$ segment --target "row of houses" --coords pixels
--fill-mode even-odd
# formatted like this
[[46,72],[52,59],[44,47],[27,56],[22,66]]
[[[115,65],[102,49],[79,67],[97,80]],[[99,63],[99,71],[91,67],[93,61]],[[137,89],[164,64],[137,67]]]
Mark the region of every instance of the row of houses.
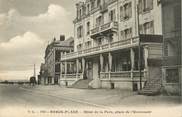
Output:
[[42,83],[47,84],[58,84],[64,86],[69,86],[85,88],[91,87],[92,88],[125,88],[133,90],[141,89],[140,94],[152,94],[157,93],[163,89],[166,93],[181,95],[181,86],[182,82],[181,73],[182,69],[181,66],[181,0],[86,0],[83,2],[78,2],[76,5],[76,17],[73,22],[74,24],[74,38],[56,41],[55,38],[52,43],[47,46],[45,56],[45,64],[41,65],[40,77]]

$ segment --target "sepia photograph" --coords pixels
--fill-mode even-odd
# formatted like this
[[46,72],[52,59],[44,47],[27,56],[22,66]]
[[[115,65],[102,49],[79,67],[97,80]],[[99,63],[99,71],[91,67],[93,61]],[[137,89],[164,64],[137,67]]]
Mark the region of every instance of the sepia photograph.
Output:
[[0,0],[0,117],[97,117],[182,117],[182,58],[181,17],[182,11],[181,7],[182,3],[181,0]]

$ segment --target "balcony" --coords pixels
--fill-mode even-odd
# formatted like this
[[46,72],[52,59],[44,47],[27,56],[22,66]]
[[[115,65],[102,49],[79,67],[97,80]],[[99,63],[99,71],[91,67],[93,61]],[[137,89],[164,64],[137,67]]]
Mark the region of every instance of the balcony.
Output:
[[106,52],[117,50],[124,49],[136,46],[138,46],[139,42],[139,38],[138,37],[134,37],[136,38],[133,38],[122,40],[108,44],[103,45],[87,49],[82,50],[77,52],[67,53],[66,55],[62,55],[61,60],[61,61],[70,60],[80,57],[95,55]]
[[138,43],[141,42],[141,45],[147,43],[145,44],[154,43],[162,43],[162,36],[160,35],[140,35],[140,39],[139,37],[135,37],[127,39],[121,40],[114,42],[98,46],[91,48],[86,49],[78,51],[79,52],[73,52],[65,54],[67,55],[62,55],[61,60],[61,61],[65,61],[67,60],[71,61],[77,58],[81,57],[97,55],[101,53],[103,53],[119,50],[135,47],[136,47],[140,44]]
[[118,31],[118,22],[110,22],[108,23],[107,23],[98,27],[95,28],[91,30],[91,38],[94,38],[102,34],[103,32],[103,34],[106,33],[111,32],[109,31],[114,32]]

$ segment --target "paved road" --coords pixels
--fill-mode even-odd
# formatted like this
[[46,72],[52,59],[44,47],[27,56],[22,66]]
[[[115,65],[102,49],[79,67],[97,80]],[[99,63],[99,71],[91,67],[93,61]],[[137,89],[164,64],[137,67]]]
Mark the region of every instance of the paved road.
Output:
[[[62,88],[58,86],[39,86],[31,87],[27,86],[9,85],[1,85],[0,83],[0,117],[12,117],[12,115],[19,115],[16,117],[22,117],[20,116],[27,117],[32,117],[32,115],[37,117],[47,117],[45,113],[40,113],[42,107],[44,111],[48,111],[48,115],[50,115],[49,111],[52,109],[56,109],[60,110],[66,108],[77,109],[81,108],[82,109],[103,109],[105,110],[112,109],[112,107],[130,107],[135,106],[134,110],[135,109],[139,107],[145,108],[146,111],[148,107],[153,106],[161,105],[161,104],[165,106],[164,111],[165,113],[167,107],[169,111],[170,111],[172,106],[174,109],[172,109],[176,111],[175,107],[181,105],[180,103],[179,105],[178,97],[174,96],[143,96],[139,95],[135,92],[130,91],[126,90],[121,90],[99,89],[95,90],[85,89],[78,89],[66,88]],[[30,111],[31,113],[31,109],[37,113],[33,114],[28,112]],[[58,116],[63,116],[59,112]],[[35,108],[39,108],[37,112]],[[22,115],[23,112],[26,116]],[[109,113],[109,111],[105,113],[105,114]],[[171,111],[172,115],[174,111]],[[147,117],[145,116],[139,116],[142,117]],[[178,109],[181,110],[181,108]],[[180,115],[182,115],[181,112]],[[44,109],[47,108],[49,109]],[[82,111],[81,114],[83,113]],[[177,116],[180,117],[182,116]]]
[[[0,107],[16,106],[25,107],[65,107],[95,107],[102,108],[102,105],[98,105],[96,104],[90,103],[83,101],[77,100],[73,98],[68,98],[70,99],[63,97],[57,96],[47,93],[36,90],[29,89],[21,87],[22,86],[10,85],[0,85]],[[104,106],[103,107],[104,109]]]
[[92,107],[103,108],[127,106],[142,106],[140,107],[147,106],[145,107],[151,106],[155,106],[160,104],[167,106],[174,106],[177,104],[179,104],[178,97],[172,96],[143,96],[139,95],[135,92],[130,91],[126,90],[119,90],[99,89],[95,90],[83,89],[78,89],[62,88],[58,86],[41,86],[31,87],[27,86],[9,85],[0,85],[0,107],[10,106],[15,106],[32,107],[30,106],[39,107],[75,107],[81,107],[79,108],[86,107]]

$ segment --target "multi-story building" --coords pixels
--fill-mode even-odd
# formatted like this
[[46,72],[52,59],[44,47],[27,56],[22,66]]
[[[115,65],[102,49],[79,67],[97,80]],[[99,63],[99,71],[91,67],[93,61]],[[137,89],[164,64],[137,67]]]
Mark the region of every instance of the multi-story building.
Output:
[[41,63],[40,70],[38,77],[38,84],[46,84],[44,79],[46,79],[44,78],[48,75],[46,75],[47,71],[46,73],[46,68],[44,63]]
[[60,78],[60,70],[61,72],[60,59],[61,55],[63,55],[63,53],[68,53],[73,52],[74,39],[72,37],[68,39],[65,40],[65,36],[63,35],[61,35],[60,38],[60,40],[56,40],[54,37],[53,41],[47,46],[45,53],[45,64],[44,75],[45,73],[44,81],[45,79],[44,83],[47,84],[59,84]]
[[182,62],[181,53],[182,46],[181,41],[181,0],[162,0],[162,4],[163,28],[163,35],[164,39],[163,44],[164,42],[163,60],[163,84],[165,91],[169,93],[170,94],[175,94],[179,95],[180,93],[180,87],[182,79],[181,75],[182,71],[182,65],[181,67]]
[[160,83],[161,77],[161,69],[162,47],[162,40],[161,5],[159,0],[87,0],[84,2],[80,2],[76,4],[77,12],[76,10],[77,15],[75,20],[73,21],[74,25],[74,52],[65,55],[61,57],[62,63],[73,62],[75,66],[74,74],[70,74],[66,73],[62,75],[65,77],[65,81],[68,80],[76,81],[75,83],[79,84],[80,79],[87,79],[90,86],[94,88],[115,88],[127,88],[131,89],[135,86],[139,86],[143,87],[146,81],[151,81]]

